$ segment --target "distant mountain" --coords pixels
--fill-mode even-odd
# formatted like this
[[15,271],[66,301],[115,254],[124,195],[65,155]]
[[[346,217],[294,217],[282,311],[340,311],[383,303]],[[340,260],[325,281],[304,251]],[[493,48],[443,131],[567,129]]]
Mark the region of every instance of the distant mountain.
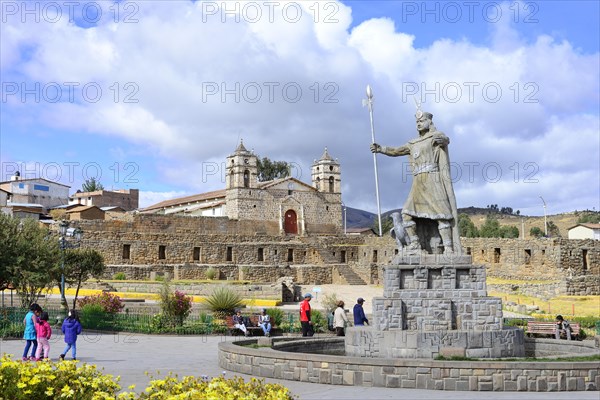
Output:
[[[377,215],[373,213],[359,209],[347,207],[346,223],[348,228],[363,228],[372,227]],[[471,216],[478,215],[486,215],[491,212],[489,208],[477,207],[470,206],[472,207],[461,208],[457,209],[459,214],[464,213]],[[390,216],[394,212],[401,212],[402,209],[393,209],[382,213],[382,220]],[[503,215],[498,213],[498,216]]]
[[346,207],[346,220],[347,228],[364,228],[371,227],[376,217],[376,214],[366,211],[350,207]]

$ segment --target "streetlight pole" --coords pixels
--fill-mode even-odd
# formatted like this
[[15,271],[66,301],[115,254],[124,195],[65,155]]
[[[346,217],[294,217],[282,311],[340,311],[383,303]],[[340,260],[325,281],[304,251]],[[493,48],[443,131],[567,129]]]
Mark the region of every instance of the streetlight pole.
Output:
[[544,233],[545,231],[545,237],[548,237],[547,220],[547,216],[546,209],[547,205],[542,196],[539,196],[543,203],[544,213],[544,224],[545,228]]
[[345,203],[342,200],[341,202],[343,214],[343,218],[344,234],[345,236],[347,233],[347,211]]
[[[68,306],[65,291],[65,255],[66,249],[79,247],[84,232],[79,227],[72,230],[69,229],[70,224],[67,220],[60,221],[59,228],[60,236],[59,241],[61,253],[61,285],[60,289],[61,295],[61,307],[66,316],[68,312]],[[74,237],[74,241],[72,243],[67,240],[68,235]]]

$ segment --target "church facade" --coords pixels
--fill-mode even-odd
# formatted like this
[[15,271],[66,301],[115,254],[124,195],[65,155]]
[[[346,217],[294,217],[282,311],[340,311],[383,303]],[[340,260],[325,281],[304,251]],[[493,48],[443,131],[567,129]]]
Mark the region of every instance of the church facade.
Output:
[[226,158],[225,189],[166,201],[145,208],[142,213],[200,216],[226,217],[232,220],[269,222],[277,224],[279,233],[283,235],[336,234],[340,233],[342,228],[341,171],[339,162],[331,157],[326,148],[320,159],[314,161],[311,167],[311,184],[289,177],[262,182],[258,182],[258,157],[240,142],[234,152]]

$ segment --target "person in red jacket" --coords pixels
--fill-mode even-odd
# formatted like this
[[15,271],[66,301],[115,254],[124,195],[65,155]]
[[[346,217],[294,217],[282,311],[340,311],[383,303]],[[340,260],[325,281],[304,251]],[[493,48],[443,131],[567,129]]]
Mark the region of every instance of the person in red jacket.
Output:
[[49,316],[47,312],[42,312],[40,317],[35,326],[37,335],[38,347],[36,351],[36,361],[40,361],[44,358],[48,359],[50,347],[49,340],[52,334],[52,329],[48,322]]
[[309,336],[313,336],[314,334],[313,324],[311,320],[311,310],[310,301],[312,298],[312,294],[308,293],[304,295],[304,300],[300,306],[300,319],[302,331],[302,336],[305,337]]

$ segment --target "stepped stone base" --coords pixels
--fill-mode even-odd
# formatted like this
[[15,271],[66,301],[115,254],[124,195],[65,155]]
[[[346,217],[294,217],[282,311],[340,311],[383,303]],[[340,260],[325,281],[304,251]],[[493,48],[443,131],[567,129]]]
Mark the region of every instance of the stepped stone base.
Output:
[[361,357],[400,358],[434,358],[439,355],[479,358],[524,357],[525,353],[523,330],[513,328],[503,328],[502,299],[487,296],[485,266],[470,264],[470,256],[457,255],[451,264],[441,258],[448,256],[435,254],[417,256],[398,255],[403,264],[384,266],[384,296],[374,298],[372,303],[373,311],[372,326],[349,328],[346,333],[345,348],[347,355]]
[[524,334],[521,329],[509,327],[499,330],[484,331],[462,330],[415,331],[399,330],[380,331],[372,327],[351,327],[346,330],[345,345],[346,355],[360,357],[399,358],[436,358],[439,354],[447,357],[456,356],[480,358],[525,357]]

